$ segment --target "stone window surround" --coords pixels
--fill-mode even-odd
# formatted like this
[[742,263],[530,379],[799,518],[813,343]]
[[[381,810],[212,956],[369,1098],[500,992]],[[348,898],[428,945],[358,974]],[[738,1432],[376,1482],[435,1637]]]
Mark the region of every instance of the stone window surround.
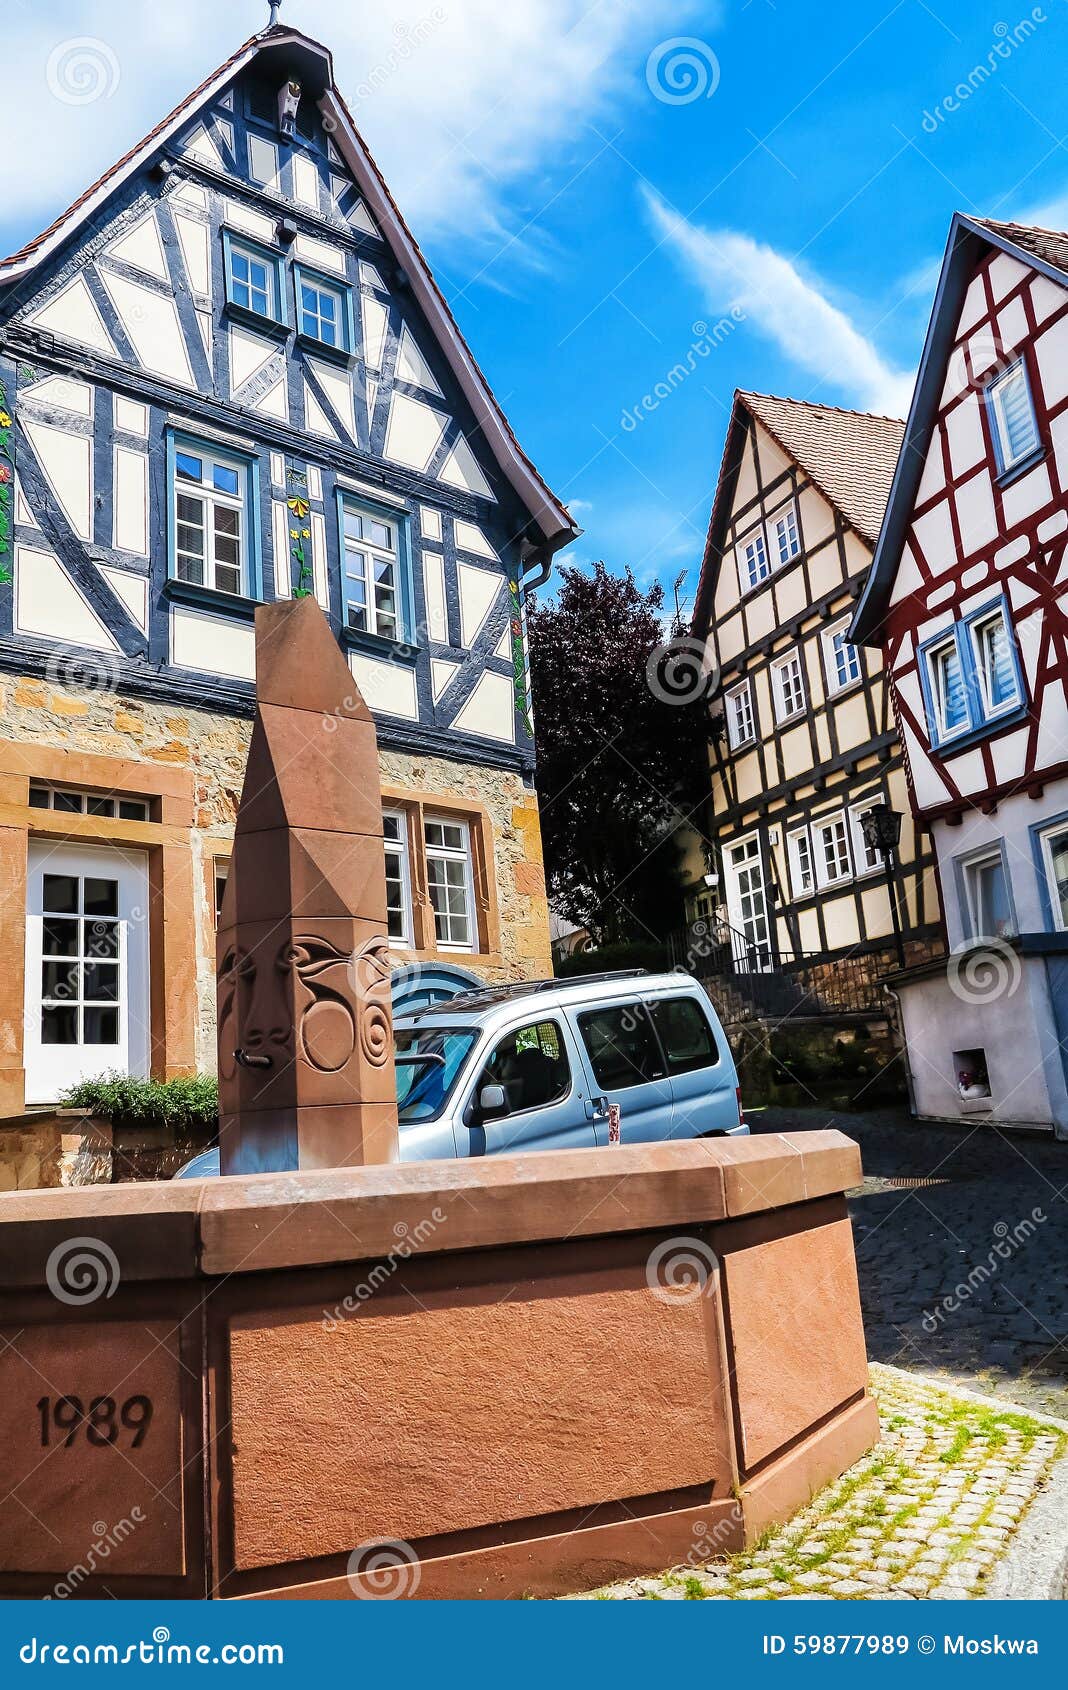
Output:
[[[0,883],[3,887],[2,915],[7,964],[0,989],[0,1118],[21,1115],[25,1109],[25,1076],[23,1050],[26,896],[28,848],[31,837],[75,840],[83,843],[135,847],[147,856],[149,893],[150,1071],[154,1078],[167,1079],[195,1072],[196,984],[196,945],[191,848],[194,813],[193,777],[189,771],[151,762],[110,757],[22,741],[0,740]],[[30,808],[30,782],[117,792],[149,799],[152,820],[132,821]]]

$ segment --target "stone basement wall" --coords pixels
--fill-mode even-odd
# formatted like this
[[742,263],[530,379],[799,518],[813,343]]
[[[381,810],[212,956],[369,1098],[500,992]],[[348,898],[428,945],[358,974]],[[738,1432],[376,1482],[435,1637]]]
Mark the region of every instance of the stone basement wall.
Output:
[[[195,776],[195,826],[191,842],[197,950],[197,1067],[204,1071],[215,1071],[214,921],[211,858],[228,856],[251,730],[250,720],[120,697],[104,688],[15,676],[0,678],[0,702],[6,737],[85,753],[190,769]],[[552,968],[537,799],[519,773],[436,757],[383,750],[380,761],[383,784],[473,801],[485,807],[491,826],[500,938],[498,951],[471,959],[453,952],[441,960],[470,968],[492,983],[551,975]],[[100,658],[101,676],[107,681],[107,657]]]

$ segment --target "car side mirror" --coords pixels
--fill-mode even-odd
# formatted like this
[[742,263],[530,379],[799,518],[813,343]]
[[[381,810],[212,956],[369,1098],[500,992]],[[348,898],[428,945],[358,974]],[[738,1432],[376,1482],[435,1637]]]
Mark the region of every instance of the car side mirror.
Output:
[[479,1106],[480,1114],[485,1118],[509,1113],[506,1093],[504,1087],[498,1084],[488,1084],[483,1086],[479,1095]]

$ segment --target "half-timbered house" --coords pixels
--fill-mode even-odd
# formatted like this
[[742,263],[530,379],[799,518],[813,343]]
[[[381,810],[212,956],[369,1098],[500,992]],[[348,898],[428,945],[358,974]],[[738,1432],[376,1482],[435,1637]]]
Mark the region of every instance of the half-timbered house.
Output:
[[253,615],[258,602],[310,592],[327,612],[377,722],[383,775],[390,932],[400,962],[419,962],[418,991],[443,993],[458,978],[515,979],[550,968],[526,665],[522,596],[576,532],[568,514],[522,452],[337,90],[328,49],[278,24],[253,37],[41,235],[0,264],[0,594],[2,939],[0,1116],[54,1100],[61,1086],[105,1069],[169,1076],[212,1066],[214,918],[242,779],[253,698]]
[[958,215],[953,222],[910,416],[873,566],[850,636],[882,650],[890,673],[916,816],[934,837],[950,951],[948,960],[906,973],[898,982],[916,1111],[925,1117],[971,1116],[1068,1132],[1068,629],[1063,604],[1068,565],[1068,235]]
[[846,638],[857,596],[866,578],[904,427],[892,419],[740,391],[735,396],[710,523],[692,625],[719,671],[711,762],[709,873],[695,880],[690,917],[727,925],[735,969],[754,973],[857,956],[872,980],[895,955],[895,914],[909,955],[922,954],[939,939],[939,917],[927,846],[907,820],[893,869],[865,835],[862,818],[877,804],[906,811],[905,776],[879,658]]

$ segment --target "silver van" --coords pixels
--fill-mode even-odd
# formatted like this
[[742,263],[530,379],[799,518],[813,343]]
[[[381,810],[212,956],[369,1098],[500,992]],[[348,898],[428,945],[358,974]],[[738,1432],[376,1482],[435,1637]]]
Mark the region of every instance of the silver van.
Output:
[[[688,975],[632,971],[495,987],[469,992],[394,1021],[401,1159],[407,1161],[608,1145],[613,1139],[629,1143],[746,1133],[734,1060],[716,1012],[700,983]],[[176,1177],[203,1177],[219,1171],[217,1149],[194,1158]]]

